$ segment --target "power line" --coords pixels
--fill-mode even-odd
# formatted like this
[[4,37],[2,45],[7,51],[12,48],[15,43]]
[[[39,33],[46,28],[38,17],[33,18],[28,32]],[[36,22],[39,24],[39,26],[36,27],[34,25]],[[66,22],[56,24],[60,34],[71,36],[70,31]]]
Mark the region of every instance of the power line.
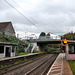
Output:
[[41,31],[35,24],[31,21],[24,15],[12,5],[6,0],[3,0],[14,9],[22,16],[26,19],[33,25],[38,29]]
[[[24,12],[25,14],[26,12],[17,2],[13,0],[14,3],[21,8]],[[36,23],[37,23],[31,16],[27,13],[32,20]]]
[[[27,12],[14,0],[13,1],[18,7],[22,9],[25,14]],[[34,22],[38,24],[36,21],[36,20],[33,19],[33,17],[31,17],[31,15],[27,13],[29,16],[33,21]],[[42,28],[41,32],[43,30]],[[39,29],[40,29],[40,28],[39,27]]]
[[[41,31],[43,30],[41,30],[31,21],[24,15],[12,5],[6,0],[3,0],[14,9],[23,17],[26,19],[38,29]],[[13,1],[24,11],[14,0]],[[57,34],[49,32],[52,34],[58,35]],[[34,18],[33,20],[35,21]]]

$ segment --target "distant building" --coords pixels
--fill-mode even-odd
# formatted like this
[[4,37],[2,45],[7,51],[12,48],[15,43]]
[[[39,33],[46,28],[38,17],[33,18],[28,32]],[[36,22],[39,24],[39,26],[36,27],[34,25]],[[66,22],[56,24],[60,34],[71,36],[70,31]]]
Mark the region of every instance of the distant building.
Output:
[[11,36],[15,36],[15,32],[11,22],[0,22],[0,34]]
[[49,33],[45,36],[39,36],[39,40],[49,40],[56,39],[60,39],[62,38],[58,35]]
[[50,34],[50,38],[53,39],[61,39],[59,35],[55,34],[53,34],[49,32],[48,35]]

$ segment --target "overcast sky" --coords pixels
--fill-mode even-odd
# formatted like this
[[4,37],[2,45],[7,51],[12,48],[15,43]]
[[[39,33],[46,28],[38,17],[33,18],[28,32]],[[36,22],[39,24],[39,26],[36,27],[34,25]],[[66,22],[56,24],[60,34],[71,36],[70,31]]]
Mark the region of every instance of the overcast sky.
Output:
[[[20,37],[24,37],[26,35],[31,33],[32,34],[38,34],[42,32],[42,31],[47,33],[49,32],[59,34],[64,34],[72,31],[75,32],[75,0],[0,0],[0,22],[7,22],[11,21],[16,32],[17,33],[18,33]],[[10,4],[16,9],[14,9],[9,5],[6,3],[6,1],[10,3],[8,4]],[[17,10],[22,14],[20,14],[15,10]]]

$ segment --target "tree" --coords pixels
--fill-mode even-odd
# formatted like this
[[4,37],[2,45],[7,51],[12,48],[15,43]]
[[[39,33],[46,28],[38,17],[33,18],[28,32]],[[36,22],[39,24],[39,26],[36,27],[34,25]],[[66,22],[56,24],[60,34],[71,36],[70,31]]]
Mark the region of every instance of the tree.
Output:
[[45,51],[47,52],[51,52],[56,51],[56,48],[50,47],[49,43],[48,45],[45,46]]
[[50,36],[49,32],[47,35],[48,36]]
[[41,31],[40,36],[46,36],[45,32],[42,32]]
[[63,39],[67,38],[65,39],[69,40],[75,40],[75,32],[74,34],[71,30],[71,33],[68,33],[64,35]]

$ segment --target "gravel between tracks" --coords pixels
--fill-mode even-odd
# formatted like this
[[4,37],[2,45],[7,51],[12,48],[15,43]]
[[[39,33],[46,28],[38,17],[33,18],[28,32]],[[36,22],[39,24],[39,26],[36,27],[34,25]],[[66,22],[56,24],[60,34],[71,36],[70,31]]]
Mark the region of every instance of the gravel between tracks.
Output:
[[6,74],[3,75],[23,75],[33,68],[39,65],[39,63],[43,62],[44,61],[54,55],[52,54],[48,54],[38,60],[26,65],[19,68],[15,70],[13,70],[13,71]]
[[43,73],[46,68],[47,70],[49,66],[50,67],[52,64],[57,55],[55,55],[53,56],[47,60],[44,64],[41,65],[33,71],[26,75],[40,75],[43,74],[41,75],[45,74]]

